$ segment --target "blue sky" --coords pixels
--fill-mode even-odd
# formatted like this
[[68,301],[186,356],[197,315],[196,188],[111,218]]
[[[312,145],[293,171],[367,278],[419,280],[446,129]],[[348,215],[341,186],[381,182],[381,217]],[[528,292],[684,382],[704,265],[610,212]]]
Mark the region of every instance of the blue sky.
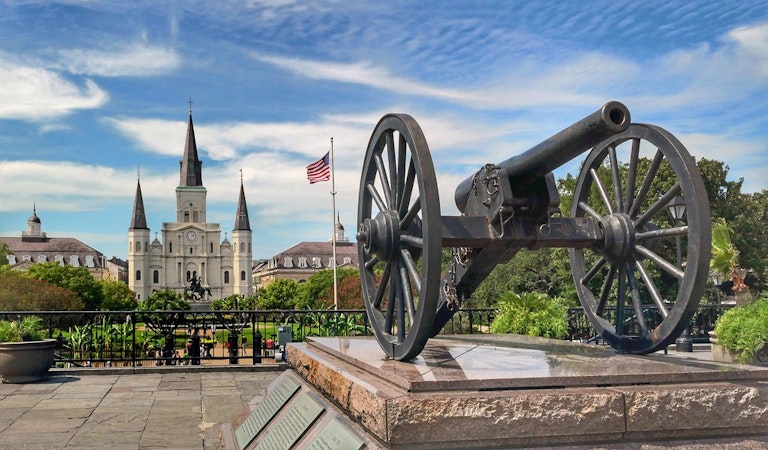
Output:
[[[675,134],[695,156],[721,160],[730,166],[730,179],[745,178],[744,191],[755,192],[768,188],[768,2],[736,1],[425,1],[413,2],[252,0],[245,2],[178,1],[70,1],[55,2],[7,1],[0,6],[0,236],[20,236],[35,203],[45,232],[52,237],[75,237],[109,256],[127,257],[127,236],[139,168],[149,228],[159,233],[163,222],[175,220],[175,195],[191,97],[198,149],[203,163],[203,180],[208,192],[208,220],[232,231],[242,168],[257,258],[267,258],[302,241],[328,241],[332,226],[331,183],[307,184],[305,167],[328,151],[333,136],[338,213],[349,237],[354,237],[359,179],[367,140],[380,116],[391,111],[412,114],[424,129],[436,166],[443,214],[457,214],[452,199],[456,185],[484,164],[500,162],[528,148],[613,99],[628,105],[634,121],[658,124]],[[578,159],[555,174],[578,171]]]

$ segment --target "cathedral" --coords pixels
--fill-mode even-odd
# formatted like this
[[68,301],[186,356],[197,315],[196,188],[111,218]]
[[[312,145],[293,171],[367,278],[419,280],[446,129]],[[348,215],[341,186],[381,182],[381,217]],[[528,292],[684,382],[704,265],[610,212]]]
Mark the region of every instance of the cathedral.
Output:
[[220,223],[208,223],[206,219],[206,201],[207,191],[202,182],[202,163],[199,159],[196,146],[191,109],[190,111],[184,153],[180,165],[180,180],[176,192],[176,220],[171,222],[163,222],[160,241],[157,236],[151,241],[139,180],[137,184],[132,216],[128,234],[129,245],[128,258],[128,284],[140,301],[146,299],[153,291],[166,289],[181,293],[188,291],[195,300],[207,300],[223,298],[234,294],[251,295],[253,291],[252,270],[252,236],[242,178],[234,223],[230,241],[225,237],[222,241]]

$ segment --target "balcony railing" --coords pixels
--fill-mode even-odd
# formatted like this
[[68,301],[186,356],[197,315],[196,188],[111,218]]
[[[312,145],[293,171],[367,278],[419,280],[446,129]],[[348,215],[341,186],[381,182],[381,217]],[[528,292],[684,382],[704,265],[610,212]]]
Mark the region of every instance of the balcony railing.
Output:
[[[364,310],[304,310],[206,311],[92,311],[60,312],[0,311],[0,319],[15,319],[30,315],[41,317],[49,338],[57,339],[57,365],[64,367],[81,366],[128,366],[201,364],[274,363],[275,352],[282,340],[302,341],[309,336],[364,336],[373,334]],[[463,308],[444,327],[440,334],[459,334],[488,333],[496,311],[488,308]],[[729,307],[725,305],[705,305],[700,307],[692,319],[690,329],[694,342],[706,342],[716,320]],[[568,312],[569,340],[588,341],[597,334],[581,308],[571,308]],[[606,315],[610,317],[616,312],[607,308]],[[651,311],[651,323],[655,316]]]

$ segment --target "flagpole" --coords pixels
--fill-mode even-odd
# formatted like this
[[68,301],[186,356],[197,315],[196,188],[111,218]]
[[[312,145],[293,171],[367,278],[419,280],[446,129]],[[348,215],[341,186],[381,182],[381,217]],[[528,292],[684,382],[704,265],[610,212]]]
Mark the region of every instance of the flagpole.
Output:
[[333,136],[329,139],[331,144],[330,155],[331,175],[332,187],[331,196],[332,194],[333,216],[332,243],[333,261],[333,280],[334,302],[334,309],[338,310],[337,278],[336,248],[336,208],[335,197],[336,193],[335,186],[334,160],[333,145]]

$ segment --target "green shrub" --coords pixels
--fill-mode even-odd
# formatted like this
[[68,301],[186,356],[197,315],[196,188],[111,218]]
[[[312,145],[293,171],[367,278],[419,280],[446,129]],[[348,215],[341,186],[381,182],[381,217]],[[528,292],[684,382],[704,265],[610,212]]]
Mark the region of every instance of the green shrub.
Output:
[[725,312],[716,322],[715,331],[717,338],[717,343],[725,347],[741,362],[748,362],[752,360],[758,345],[768,341],[768,297],[762,297],[747,305],[733,308]]
[[564,300],[560,298],[551,298],[544,294],[535,292],[528,292],[521,295],[513,292],[508,292],[501,296],[497,305],[497,313],[490,327],[491,333],[510,333],[561,339],[567,336],[567,307]]
[[10,342],[33,341],[43,340],[45,337],[42,324],[42,319],[37,316],[28,316],[20,320],[4,320],[0,321],[0,342]]

